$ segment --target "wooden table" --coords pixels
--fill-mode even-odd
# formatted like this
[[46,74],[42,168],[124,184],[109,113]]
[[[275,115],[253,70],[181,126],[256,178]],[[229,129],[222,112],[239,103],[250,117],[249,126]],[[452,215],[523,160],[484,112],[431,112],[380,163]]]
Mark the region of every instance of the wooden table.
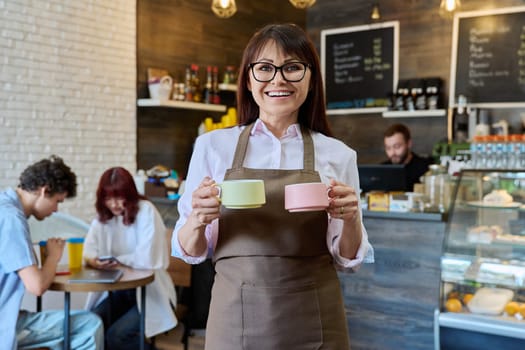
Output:
[[49,289],[53,291],[61,291],[65,292],[64,312],[65,312],[64,323],[64,350],[70,350],[70,305],[71,301],[70,292],[94,292],[113,291],[129,289],[141,287],[140,327],[141,339],[140,350],[144,350],[145,332],[145,307],[146,285],[150,283],[154,280],[154,272],[151,270],[142,270],[125,267],[120,267],[124,272],[123,276],[116,283],[68,283],[69,275],[59,275],[55,276],[54,280]]

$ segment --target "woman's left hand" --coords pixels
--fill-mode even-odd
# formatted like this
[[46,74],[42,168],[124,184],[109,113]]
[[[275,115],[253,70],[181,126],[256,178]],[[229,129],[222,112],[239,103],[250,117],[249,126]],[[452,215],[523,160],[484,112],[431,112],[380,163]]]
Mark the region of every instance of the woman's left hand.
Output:
[[341,219],[347,221],[353,221],[358,217],[359,209],[359,199],[355,189],[344,183],[331,179],[330,182],[330,189],[328,193],[330,199],[329,202],[329,206],[327,210],[331,217]]
[[98,269],[102,269],[105,270],[110,269],[114,269],[120,265],[120,263],[116,260],[100,260],[97,258],[86,258],[85,261],[88,266]]

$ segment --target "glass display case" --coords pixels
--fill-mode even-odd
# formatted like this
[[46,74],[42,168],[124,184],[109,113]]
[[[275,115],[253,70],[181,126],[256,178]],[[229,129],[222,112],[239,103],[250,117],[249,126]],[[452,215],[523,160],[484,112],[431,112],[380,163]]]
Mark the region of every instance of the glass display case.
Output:
[[465,170],[459,174],[450,207],[441,263],[440,309],[435,311],[435,349],[525,349],[525,170]]

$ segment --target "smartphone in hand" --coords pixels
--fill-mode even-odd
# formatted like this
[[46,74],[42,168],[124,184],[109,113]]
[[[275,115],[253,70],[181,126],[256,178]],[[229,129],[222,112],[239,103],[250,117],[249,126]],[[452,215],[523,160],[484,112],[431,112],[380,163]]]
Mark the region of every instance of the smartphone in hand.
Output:
[[111,256],[99,256],[97,259],[102,262],[106,262],[107,261],[111,263],[118,263],[118,261],[115,257]]

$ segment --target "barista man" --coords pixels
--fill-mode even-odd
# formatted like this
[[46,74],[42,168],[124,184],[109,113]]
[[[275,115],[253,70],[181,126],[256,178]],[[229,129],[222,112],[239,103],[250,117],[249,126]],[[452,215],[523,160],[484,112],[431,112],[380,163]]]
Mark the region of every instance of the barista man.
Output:
[[384,144],[385,152],[389,159],[381,164],[401,164],[405,165],[407,176],[407,190],[412,191],[415,183],[420,183],[420,178],[428,169],[429,165],[433,163],[433,160],[429,158],[423,158],[412,152],[412,141],[409,129],[403,124],[394,124],[389,126],[384,133]]

